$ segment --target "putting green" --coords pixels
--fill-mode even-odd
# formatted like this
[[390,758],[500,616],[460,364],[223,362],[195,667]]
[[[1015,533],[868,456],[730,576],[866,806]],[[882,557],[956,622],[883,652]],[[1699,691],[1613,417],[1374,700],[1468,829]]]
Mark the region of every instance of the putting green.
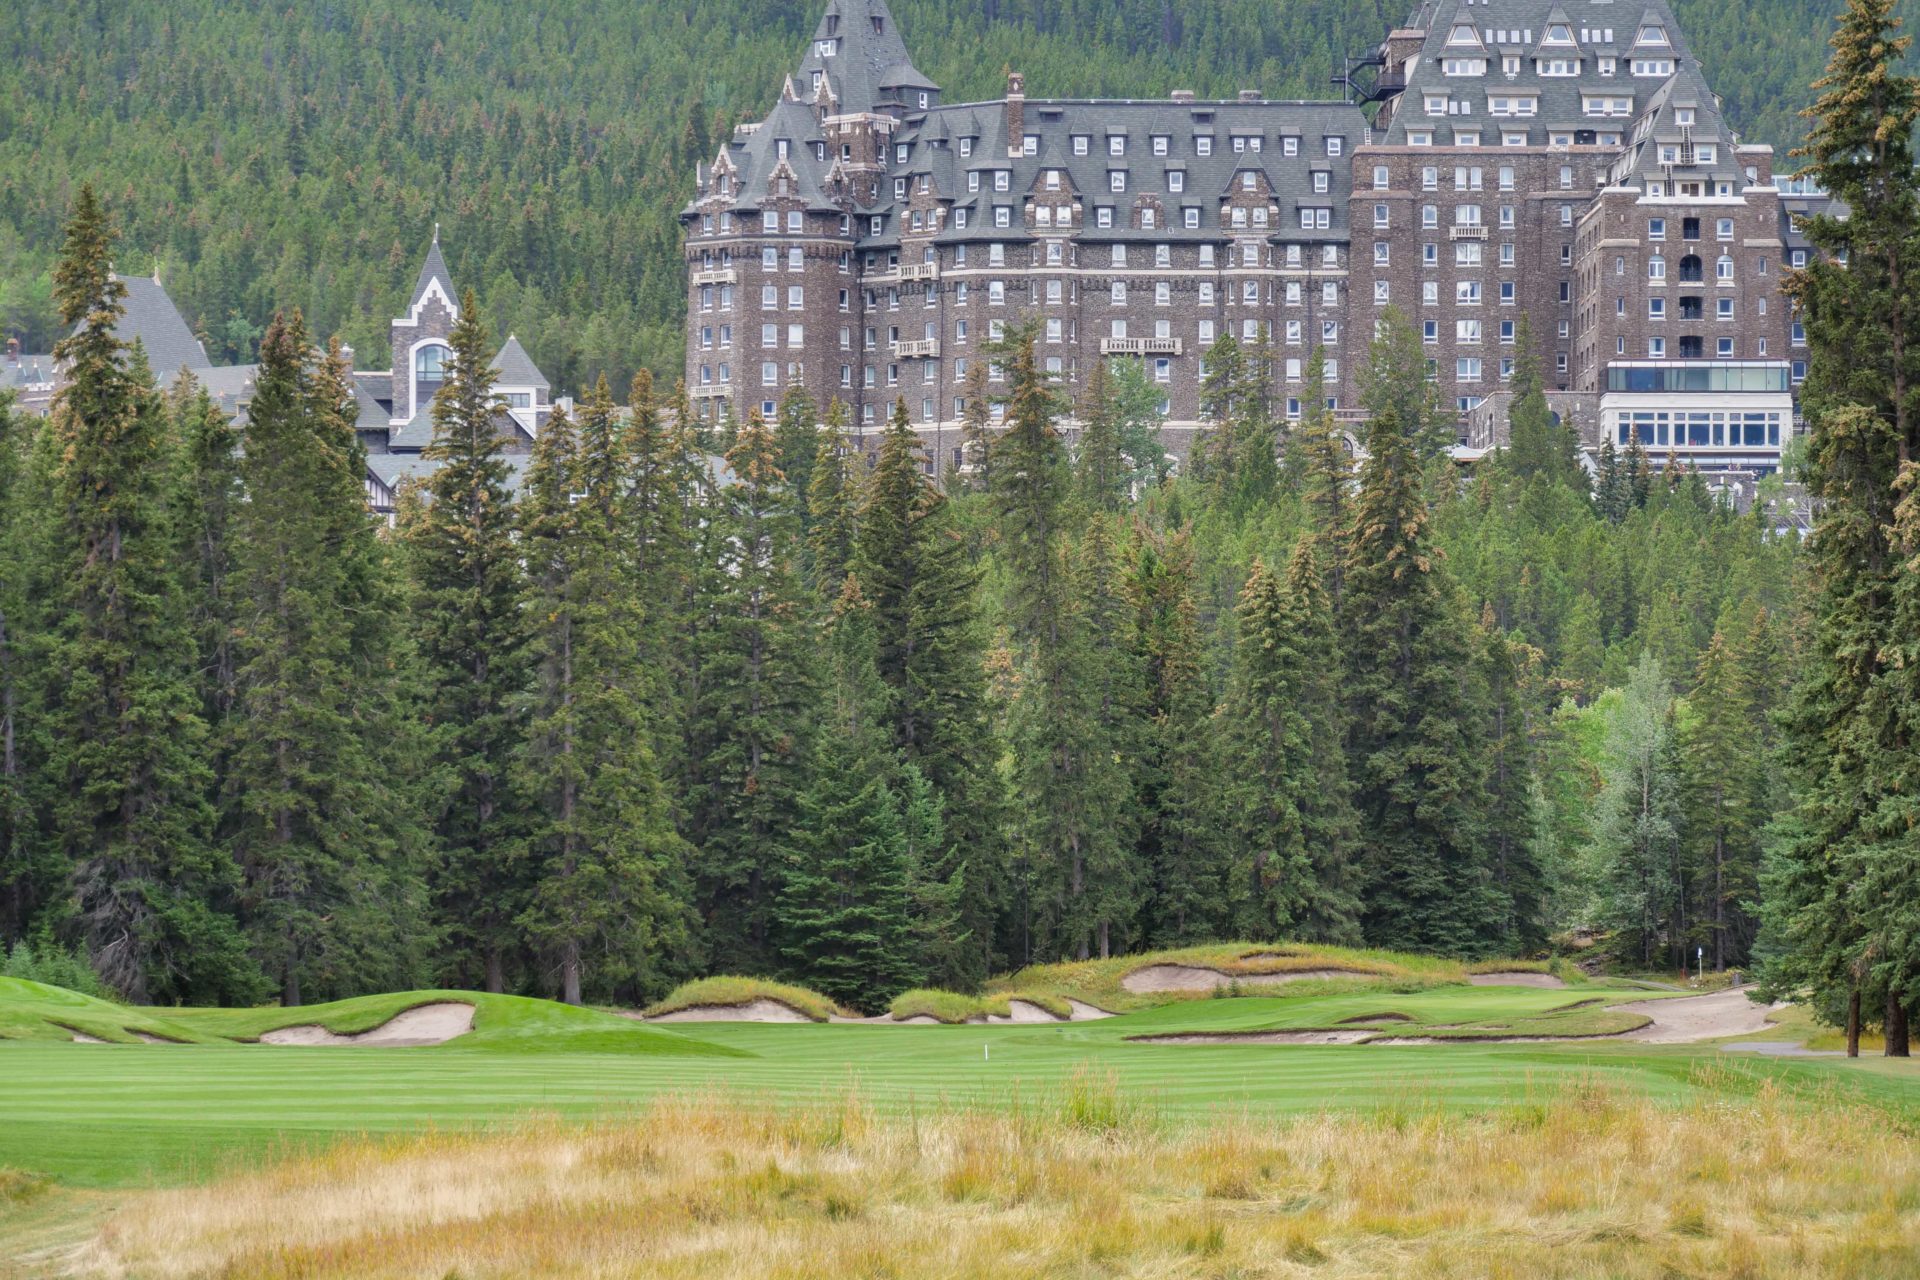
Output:
[[[352,1134],[511,1123],[530,1114],[614,1113],[669,1094],[722,1095],[783,1105],[828,1105],[850,1093],[881,1109],[1051,1107],[1068,1079],[1090,1070],[1109,1077],[1130,1096],[1170,1116],[1439,1106],[1471,1110],[1530,1102],[1561,1086],[1599,1080],[1655,1102],[1753,1091],[1764,1083],[1910,1110],[1920,1093],[1901,1066],[1873,1061],[1734,1059],[1711,1048],[1664,1048],[1624,1043],[1312,1047],[1253,1045],[1160,1046],[1130,1042],[1129,1036],[1321,1026],[1392,1011],[1422,1022],[1523,1022],[1592,993],[1497,987],[1448,987],[1419,992],[1189,1000],[1098,1022],[1028,1026],[926,1026],[701,1024],[668,1031],[543,1002],[440,991],[378,997],[347,1010],[169,1011],[169,1017],[198,1034],[256,1034],[262,1026],[316,1021],[353,1031],[426,999],[472,999],[478,1008],[473,1035],[433,1048],[79,1044],[31,1039],[0,1044],[0,1164],[91,1187],[160,1184],[208,1176],[228,1166]],[[1617,1001],[1645,993],[1608,992]]]

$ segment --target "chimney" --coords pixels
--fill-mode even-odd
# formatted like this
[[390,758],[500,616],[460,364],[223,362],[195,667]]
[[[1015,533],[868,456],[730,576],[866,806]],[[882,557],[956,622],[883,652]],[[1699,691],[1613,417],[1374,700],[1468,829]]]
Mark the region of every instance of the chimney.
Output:
[[1188,89],[1175,89],[1170,94],[1171,100],[1177,103],[1190,103],[1195,101],[1195,91]]
[[342,344],[341,349],[341,355],[351,370],[355,352],[353,347],[348,344]]
[[1024,77],[1022,73],[1010,71],[1008,76],[1005,111],[1008,151],[1009,156],[1022,155],[1024,132]]
[[1238,101],[1245,103],[1258,102],[1264,97],[1259,89],[1241,89],[1238,94]]
[[19,365],[21,341],[15,336],[10,336],[7,340],[7,359],[9,364]]

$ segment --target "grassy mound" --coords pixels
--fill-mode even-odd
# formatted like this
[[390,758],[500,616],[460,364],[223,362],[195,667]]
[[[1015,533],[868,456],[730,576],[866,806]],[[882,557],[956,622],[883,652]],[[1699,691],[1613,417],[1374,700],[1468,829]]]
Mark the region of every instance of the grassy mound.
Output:
[[468,1003],[476,1008],[472,1030],[447,1042],[444,1048],[501,1052],[669,1054],[741,1056],[743,1051],[708,1043],[596,1010],[530,998],[450,990],[424,990],[381,994],[295,1008],[201,1009],[176,1011],[176,1020],[204,1036],[252,1042],[267,1032],[291,1026],[316,1024],[343,1036],[372,1030],[411,1008],[443,1002]]
[[[989,994],[1051,997],[1063,1003],[1069,997],[1117,1013],[1223,994],[1243,994],[1232,985],[1234,979],[1335,971],[1343,977],[1326,982],[1304,977],[1288,994],[1312,994],[1349,986],[1354,979],[1369,979],[1387,989],[1412,991],[1466,980],[1466,968],[1457,961],[1394,952],[1298,944],[1228,942],[1110,958],[1032,966],[988,983]],[[1214,970],[1224,975],[1227,983],[1216,991],[1135,992],[1123,985],[1128,975],[1153,966],[1175,966]],[[1249,985],[1244,994],[1275,994],[1271,988]]]
[[785,1005],[815,1022],[824,1022],[835,1016],[854,1016],[828,997],[804,987],[759,978],[724,975],[700,979],[683,984],[643,1012],[649,1017],[705,1006],[727,1007],[744,1005],[763,999]]
[[186,1026],[169,1014],[165,1016],[62,988],[17,978],[0,977],[0,1039],[72,1041],[76,1033],[112,1043],[142,1044],[141,1035],[174,1042],[190,1043],[211,1038]]
[[914,989],[897,996],[889,1005],[889,1015],[897,1021],[919,1016],[930,1017],[942,1023],[959,1024],[990,1016],[1002,1018],[1011,1016],[1011,1004],[1016,998],[1038,1006],[1060,1019],[1071,1017],[1072,1007],[1063,995],[1021,989],[976,996],[935,989]]
[[1321,994],[1304,994],[1294,987],[1234,1000],[1174,1001],[1130,1015],[1120,1023],[1100,1024],[1103,1032],[1117,1032],[1132,1040],[1156,1040],[1169,1036],[1230,1039],[1264,1033],[1371,1030],[1377,1038],[1464,1041],[1604,1037],[1639,1028],[1649,1021],[1644,1014],[1621,1011],[1608,1006],[1640,998],[1644,992],[1621,992],[1602,997],[1569,998],[1568,991],[1517,987],[1475,987],[1457,983],[1403,993],[1355,983],[1334,994],[1330,984],[1317,984]]
[[1470,962],[1465,965],[1466,972],[1471,975],[1515,973],[1536,973],[1558,978],[1569,985],[1583,985],[1593,981],[1581,969],[1563,956],[1542,960],[1525,960],[1501,959]]

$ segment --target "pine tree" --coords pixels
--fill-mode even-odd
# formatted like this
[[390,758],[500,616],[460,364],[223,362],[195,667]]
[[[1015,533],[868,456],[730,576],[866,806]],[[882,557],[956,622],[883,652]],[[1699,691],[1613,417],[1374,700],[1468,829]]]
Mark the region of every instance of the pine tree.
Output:
[[1235,936],[1271,940],[1288,934],[1314,894],[1313,873],[1302,806],[1306,803],[1312,731],[1297,702],[1304,673],[1304,660],[1294,647],[1296,636],[1284,582],[1256,558],[1238,599],[1234,671],[1223,713],[1227,758],[1221,775],[1227,791],[1225,824],[1232,847],[1232,875],[1228,890]]
[[1909,573],[1894,543],[1902,472],[1920,458],[1920,302],[1912,283],[1920,273],[1920,179],[1911,160],[1920,81],[1897,72],[1909,47],[1888,0],[1852,0],[1841,19],[1804,150],[1811,173],[1844,211],[1806,219],[1805,232],[1820,254],[1789,286],[1806,332],[1811,359],[1802,398],[1810,429],[1804,472],[1818,515],[1807,549],[1815,596],[1806,671],[1794,696],[1785,757],[1796,765],[1796,806],[1782,826],[1767,872],[1769,979],[1780,991],[1809,990],[1821,1005],[1851,1007],[1850,1042],[1863,1016],[1884,1010],[1888,1054],[1907,1053],[1907,1021],[1920,999],[1920,954],[1915,954],[1909,909],[1920,874],[1911,812],[1916,692],[1898,664],[1911,643],[1897,604]]
[[1554,423],[1543,386],[1539,358],[1534,347],[1528,317],[1524,313],[1518,321],[1514,340],[1516,353],[1509,389],[1509,444],[1503,461],[1514,476],[1524,482],[1538,478],[1565,485],[1584,495],[1589,487],[1579,456],[1579,442],[1573,429]]
[[993,424],[988,362],[976,359],[968,369],[963,387],[964,408],[961,415],[962,423],[963,456],[967,472],[967,488],[974,492],[991,492]]
[[529,676],[526,658],[525,590],[510,477],[496,420],[505,410],[495,392],[484,321],[470,290],[464,295],[451,337],[452,369],[430,406],[435,434],[424,456],[440,464],[425,483],[429,502],[403,529],[414,586],[414,627],[434,757],[439,769],[433,824],[444,862],[435,893],[456,973],[481,976],[489,992],[505,991],[508,959],[518,950],[517,917],[526,895],[525,875],[517,860],[522,815],[507,775],[524,733],[522,698]]
[[1182,945],[1222,936],[1226,926],[1224,850],[1219,831],[1220,762],[1205,677],[1203,644],[1198,626],[1192,537],[1187,531],[1163,535],[1143,525],[1135,525],[1127,582],[1146,693],[1145,747],[1138,779],[1143,823],[1140,863],[1148,884],[1148,937],[1154,945]]
[[648,728],[648,674],[634,667],[638,608],[632,592],[632,547],[625,535],[626,458],[604,379],[584,406],[578,439],[564,415],[556,412],[536,444],[522,526],[531,586],[534,672],[529,731],[515,774],[532,812],[525,853],[536,880],[519,924],[558,971],[561,999],[578,1005],[587,989],[590,952],[595,962],[594,990],[640,996],[662,990],[672,970],[663,960],[684,953],[689,938],[684,849],[672,823]]
[[860,497],[858,469],[851,444],[845,436],[846,407],[836,399],[830,403],[823,432],[819,440],[806,499],[809,528],[808,539],[814,588],[826,599],[836,598],[853,561],[857,524],[856,513]]
[[1610,524],[1617,525],[1623,522],[1632,509],[1631,490],[1624,465],[1611,439],[1603,440],[1599,463],[1599,477],[1595,490],[1594,500],[1596,513]]
[[1076,493],[1080,502],[1094,512],[1117,512],[1127,499],[1127,471],[1122,454],[1114,391],[1108,359],[1095,360],[1087,378],[1079,408],[1080,435],[1074,463]]
[[798,804],[813,754],[815,695],[810,651],[813,639],[799,566],[800,533],[790,489],[778,466],[779,442],[754,409],[726,458],[734,480],[722,493],[716,514],[720,561],[701,606],[710,621],[702,633],[702,688],[693,716],[702,727],[705,750],[697,770],[705,786],[691,801],[690,837],[700,849],[697,887],[710,960],[722,972],[768,972],[774,958],[774,898],[780,878],[780,843],[800,819]]
[[1526,659],[1526,647],[1501,631],[1489,607],[1481,618],[1476,677],[1483,708],[1486,777],[1484,795],[1487,851],[1493,880],[1504,914],[1499,931],[1501,941],[1515,952],[1531,951],[1545,944],[1547,890],[1536,828],[1536,789],[1522,666]]
[[1650,966],[1663,957],[1678,964],[1686,941],[1685,878],[1682,872],[1681,810],[1670,691],[1666,676],[1655,659],[1644,655],[1634,668],[1606,736],[1602,788],[1595,802],[1587,857],[1601,896],[1595,910],[1596,922],[1617,931],[1639,965]]
[[1771,764],[1755,740],[1762,732],[1763,712],[1745,672],[1723,633],[1716,629],[1699,663],[1697,681],[1688,700],[1691,715],[1681,738],[1686,837],[1693,846],[1691,862],[1701,870],[1697,918],[1711,965],[1717,970],[1745,962],[1752,943],[1751,905],[1757,894],[1760,856],[1759,827],[1765,815],[1761,776]]
[[958,903],[971,948],[951,952],[967,961],[959,971],[935,970],[935,980],[960,988],[974,987],[988,975],[995,907],[1004,890],[1002,802],[994,764],[999,754],[988,716],[984,644],[975,607],[979,576],[952,521],[948,501],[924,476],[919,442],[899,402],[881,448],[878,465],[869,478],[858,523],[854,566],[876,642],[876,670],[888,693],[882,713],[892,745],[932,789],[943,812],[947,847],[921,851],[922,874],[960,885]]
[[[800,819],[789,829],[778,901],[783,954],[794,978],[848,1005],[869,1012],[880,1011],[893,996],[925,980],[920,961],[922,943],[911,915],[917,899],[908,825],[890,780],[897,772],[880,710],[887,699],[874,662],[875,641],[856,584],[850,580],[839,601],[832,645],[832,699],[816,770],[800,801]],[[927,840],[932,816],[923,793],[914,815],[914,837]]]
[[230,724],[223,829],[245,879],[244,913],[255,956],[277,985],[283,1004],[298,1005],[311,990],[341,991],[370,978],[390,981],[414,975],[405,950],[424,940],[410,810],[391,788],[377,735],[395,733],[390,668],[397,639],[390,631],[392,601],[381,599],[377,548],[362,499],[363,464],[344,405],[349,404],[338,358],[316,364],[298,312],[276,317],[261,345],[261,364],[243,438],[242,478],[247,498],[235,520],[235,578],[240,620],[236,698]]
[[175,498],[179,561],[187,578],[188,614],[197,649],[197,676],[202,714],[216,746],[222,739],[236,697],[233,522],[242,499],[238,435],[229,418],[189,375],[182,375],[168,395],[168,409],[180,450]]
[[15,410],[8,395],[0,395],[0,940],[21,940],[47,883],[55,878],[46,872],[47,853],[35,836],[29,792],[29,771],[24,753],[26,702],[30,689],[25,628],[30,579],[40,576],[30,566],[39,558],[26,513],[31,440],[38,436],[29,417]]
[[1331,607],[1337,618],[1341,610],[1346,573],[1345,546],[1350,519],[1353,464],[1347,445],[1325,400],[1325,348],[1316,344],[1309,358],[1302,400],[1303,410],[1299,434],[1299,456],[1305,472],[1301,486],[1307,509],[1313,514],[1312,544],[1321,577],[1329,594]]
[[779,402],[778,423],[774,433],[777,445],[776,464],[788,488],[792,507],[804,536],[809,522],[806,506],[811,484],[811,474],[819,447],[821,418],[818,405],[802,386],[795,384],[788,389]]
[[257,984],[230,913],[232,868],[212,847],[207,737],[191,675],[194,656],[166,486],[175,444],[142,354],[129,351],[114,335],[125,290],[108,269],[114,231],[90,187],[81,188],[54,281],[62,319],[71,331],[55,348],[65,374],[47,427],[57,459],[52,474],[51,587],[46,630],[34,657],[41,681],[36,708],[46,752],[46,834],[70,869],[75,934],[102,980],[132,1000],[221,999],[251,994]]
[[1368,938],[1378,944],[1469,954],[1492,948],[1504,910],[1485,855],[1480,797],[1484,761],[1464,674],[1469,664],[1471,625],[1434,542],[1419,456],[1429,392],[1406,385],[1406,322],[1389,314],[1370,356],[1368,440],[1348,550],[1348,598],[1366,603],[1347,624],[1348,695],[1353,717],[1349,752],[1360,819]]

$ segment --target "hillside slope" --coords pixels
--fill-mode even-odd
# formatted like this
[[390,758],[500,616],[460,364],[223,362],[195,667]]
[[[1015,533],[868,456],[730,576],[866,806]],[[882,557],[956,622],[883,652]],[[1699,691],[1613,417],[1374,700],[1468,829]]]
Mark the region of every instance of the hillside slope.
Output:
[[[429,0],[399,7],[366,0],[157,0],[136,6],[52,0],[16,6],[0,29],[0,326],[30,351],[47,351],[55,335],[48,274],[65,210],[80,180],[98,181],[127,226],[121,270],[160,272],[217,362],[247,361],[274,306],[300,305],[316,332],[339,332],[369,368],[385,361],[387,330],[437,221],[457,280],[480,291],[502,332],[515,331],[561,390],[606,371],[619,387],[643,363],[671,376],[679,368],[681,291],[675,215],[690,186],[691,166],[733,122],[762,114],[817,17],[817,0],[539,0]],[[1214,95],[1256,85],[1273,95],[1325,97],[1338,54],[1363,49],[1404,16],[1398,4],[1340,0],[896,0],[895,9],[920,66],[955,100],[996,95],[1011,64],[1025,71],[1034,94],[1158,94],[1179,86]],[[1737,128],[1783,147],[1797,138],[1807,83],[1821,68],[1832,0],[1677,0],[1681,16]]]

